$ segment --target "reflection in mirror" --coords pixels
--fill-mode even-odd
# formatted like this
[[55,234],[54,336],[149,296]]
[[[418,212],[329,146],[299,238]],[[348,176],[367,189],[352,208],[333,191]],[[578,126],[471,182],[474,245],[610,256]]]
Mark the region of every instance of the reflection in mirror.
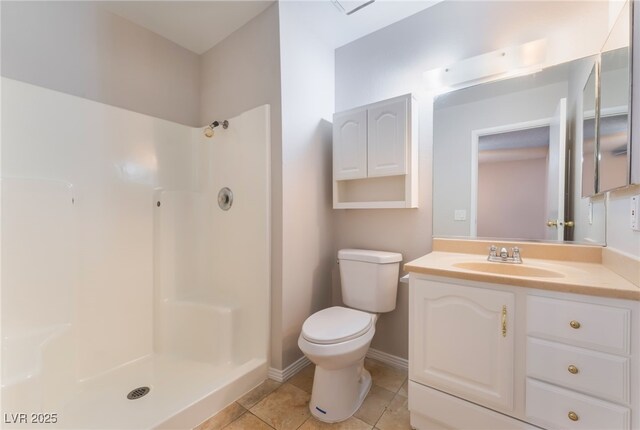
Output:
[[599,193],[628,185],[630,178],[630,158],[629,123],[630,85],[630,5],[628,1],[622,8],[602,49],[600,63],[598,141],[598,182],[597,189]]
[[628,119],[629,105],[629,47],[624,47],[602,53],[601,60],[600,88],[599,133],[599,168],[598,175],[599,181],[598,192],[606,191],[623,186],[628,185],[629,177],[628,147],[629,143],[629,123]]
[[596,65],[594,65],[591,70],[588,80],[583,89],[582,120],[582,187],[581,196],[586,197],[595,195],[597,191],[597,187],[596,173],[597,169],[596,152],[596,123],[595,119],[596,105]]
[[[545,230],[546,216],[545,211],[546,189],[539,185],[547,183],[547,160],[549,148],[549,124],[518,129],[501,133],[481,135],[478,141],[477,216],[477,236],[482,237],[505,237],[539,239],[545,239]],[[497,214],[509,214],[509,216],[501,216]]]
[[[582,125],[582,92],[589,73],[595,64],[595,56],[547,68],[530,75],[470,87],[438,96],[434,103],[433,182],[434,236],[490,237],[508,239],[543,240],[576,240],[584,243],[586,237],[574,236],[574,220],[565,217],[565,212],[572,214],[581,210],[573,208],[580,199],[580,186],[577,186],[577,195],[570,194],[570,185],[580,179],[565,180],[572,175],[581,175],[571,162],[571,171],[565,172],[567,152],[567,123],[575,124],[576,106],[579,106],[579,124]],[[591,219],[589,228],[580,227],[581,231],[589,229],[592,243],[604,243],[604,216],[597,209],[592,214],[603,219]],[[569,122],[567,110],[570,106],[573,120]],[[575,159],[571,151],[569,160]],[[593,105],[590,110],[593,118]]]

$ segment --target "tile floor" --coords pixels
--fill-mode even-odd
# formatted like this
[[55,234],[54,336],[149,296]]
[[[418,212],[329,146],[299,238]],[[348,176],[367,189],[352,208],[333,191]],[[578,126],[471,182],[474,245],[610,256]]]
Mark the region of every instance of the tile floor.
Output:
[[236,430],[310,430],[327,428],[345,430],[375,429],[380,430],[411,430],[407,406],[407,372],[371,359],[365,359],[365,367],[372,375],[373,385],[361,408],[349,419],[341,423],[327,424],[319,421],[312,417],[308,408],[313,381],[314,365],[309,365],[286,382],[282,384],[269,379],[217,414],[199,425],[195,430],[215,430],[219,429]]

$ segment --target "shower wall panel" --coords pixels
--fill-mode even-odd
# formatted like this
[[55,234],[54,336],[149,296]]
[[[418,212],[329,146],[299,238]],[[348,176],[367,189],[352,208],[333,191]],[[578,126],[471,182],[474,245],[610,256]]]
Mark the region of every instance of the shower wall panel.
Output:
[[[14,194],[31,195],[33,200],[28,207],[19,207],[3,199],[3,233],[21,227],[11,221],[31,216],[34,229],[43,228],[38,219],[50,219],[51,233],[41,235],[40,242],[28,241],[34,251],[22,253],[22,262],[11,251],[21,245],[21,236],[3,235],[3,266],[10,268],[2,273],[3,338],[14,325],[5,309],[19,309],[31,323],[23,331],[43,329],[36,315],[60,313],[61,318],[73,323],[77,346],[78,378],[87,378],[153,352],[153,189],[193,188],[196,184],[195,153],[190,150],[192,128],[12,80],[2,78],[2,168],[3,190],[8,199]],[[31,267],[33,272],[45,275],[40,266],[45,257],[38,257],[38,251],[53,250],[48,266],[57,265],[61,276],[49,275],[49,282],[32,283],[32,306],[15,306],[13,293],[25,289],[27,280],[10,279],[12,269],[19,271]],[[47,192],[48,183],[68,183],[73,193],[74,205],[67,205],[70,196]],[[44,297],[56,283],[66,284],[56,300],[41,302],[36,297]],[[73,241],[77,249],[77,261],[68,263],[60,261]],[[16,188],[26,180],[32,180],[31,190]],[[72,289],[65,278],[76,280],[78,288]],[[59,236],[68,230],[67,238]]]

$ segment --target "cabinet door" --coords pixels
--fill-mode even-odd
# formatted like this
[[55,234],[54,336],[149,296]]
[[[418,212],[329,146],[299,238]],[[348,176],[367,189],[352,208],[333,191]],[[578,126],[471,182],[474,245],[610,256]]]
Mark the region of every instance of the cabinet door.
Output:
[[366,109],[358,111],[353,111],[345,113],[334,114],[333,135],[333,160],[334,172],[334,180],[358,179],[367,177],[367,116]]
[[410,289],[411,299],[410,322],[411,326],[410,379],[463,398],[504,411],[513,411],[514,359],[514,294],[509,292],[416,279],[412,279]]
[[400,175],[407,174],[407,149],[409,133],[408,124],[409,97],[403,97],[399,99],[394,99],[377,104],[369,108],[368,113],[368,177],[374,177]]

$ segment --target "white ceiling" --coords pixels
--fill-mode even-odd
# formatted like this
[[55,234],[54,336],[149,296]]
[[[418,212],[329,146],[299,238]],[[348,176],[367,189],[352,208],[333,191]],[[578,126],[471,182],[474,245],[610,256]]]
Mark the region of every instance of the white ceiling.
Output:
[[346,15],[338,10],[329,0],[282,0],[295,6],[297,18],[304,22],[305,27],[319,36],[328,44],[334,48],[340,47],[428,8],[445,0],[378,0],[350,15]]
[[[138,25],[156,33],[197,54],[202,54],[248,22],[271,5],[274,0],[186,1],[100,1],[101,7]],[[348,16],[341,12],[328,0],[281,0],[292,4],[297,10],[297,14],[307,28],[321,37],[332,47],[337,48],[436,4],[444,0],[379,0]]]

